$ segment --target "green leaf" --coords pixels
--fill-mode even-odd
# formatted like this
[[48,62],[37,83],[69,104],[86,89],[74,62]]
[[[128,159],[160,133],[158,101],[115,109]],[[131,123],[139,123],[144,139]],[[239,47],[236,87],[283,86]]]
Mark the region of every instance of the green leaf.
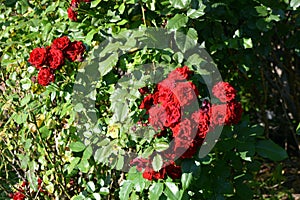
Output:
[[16,123],[20,125],[26,122],[28,117],[28,114],[26,113],[19,113],[21,114],[17,114],[13,115],[13,118]]
[[78,165],[79,170],[84,173],[88,173],[88,172],[90,168],[90,167],[89,163],[87,159],[82,159],[80,163]]
[[257,16],[263,16],[263,17],[267,16],[269,12],[267,7],[265,6],[256,6],[255,8],[257,12],[259,15]]
[[120,200],[128,200],[129,198],[129,194],[131,193],[133,186],[133,185],[131,181],[125,180],[122,185],[120,189],[119,196]]
[[98,163],[104,163],[106,160],[107,162],[107,160],[112,153],[112,145],[107,145],[109,146],[105,146],[96,150],[94,157],[95,161]]
[[23,90],[27,90],[30,89],[32,81],[28,78],[24,78],[26,79],[22,79],[20,82]]
[[290,7],[292,7],[295,11],[297,7],[298,8],[300,5],[300,0],[291,0],[290,3]]
[[113,67],[117,64],[118,58],[118,53],[114,52],[103,61],[98,63],[98,69],[101,74],[101,76],[103,76],[110,72]]
[[124,122],[125,120],[128,116],[129,110],[128,106],[126,102],[117,102],[115,103],[114,104],[113,111],[114,113],[112,119],[113,119],[112,122]]
[[164,193],[168,198],[168,199],[172,200],[176,200],[180,199],[180,192],[178,187],[175,183],[171,182],[167,182],[165,183],[166,187]]
[[74,152],[79,152],[83,151],[86,147],[82,142],[72,142],[70,145],[70,149]]
[[161,142],[156,142],[154,145],[154,149],[159,152],[161,152],[169,148],[169,144],[167,142],[159,141]]
[[51,133],[49,129],[45,126],[42,126],[39,130],[41,134],[43,140],[44,139],[45,139],[49,137]]
[[179,9],[183,9],[189,7],[189,6],[191,2],[191,0],[170,0],[171,5],[175,8]]
[[102,0],[94,0],[92,1],[91,2],[91,8],[93,8],[97,6],[101,1]]
[[[98,193],[93,193],[92,195],[95,199],[96,200],[101,200],[101,195]],[[100,188],[100,190],[101,190],[101,189]]]
[[273,141],[269,139],[270,140],[259,140],[256,145],[256,150],[259,155],[265,158],[268,158],[274,161],[280,161],[285,159],[288,158],[287,152],[282,148],[278,145],[273,142]]
[[76,167],[80,160],[80,159],[81,158],[77,157],[75,158],[71,161],[69,166],[67,167],[68,173],[68,174],[72,174],[71,173],[75,167]]
[[179,32],[176,32],[176,36],[175,39],[176,43],[181,50],[182,52],[186,52],[186,51],[195,47],[197,43],[198,35],[196,30],[192,28],[190,28],[186,34],[186,35]]
[[187,16],[192,19],[196,19],[204,15],[205,14],[204,10],[206,7],[205,5],[201,3],[202,4],[198,6],[200,7],[196,10],[197,9],[189,9],[187,13]]
[[163,165],[163,161],[161,156],[158,154],[156,155],[155,155],[152,162],[152,166],[154,170],[155,171],[159,171]]
[[93,192],[95,191],[95,186],[94,182],[90,181],[87,183],[88,188]]
[[21,107],[26,105],[30,102],[31,98],[31,95],[26,95],[21,101],[20,103]]
[[121,170],[123,168],[124,162],[124,156],[122,155],[118,155],[118,160],[117,161],[116,168],[117,170]]
[[297,129],[296,130],[296,134],[300,135],[300,124],[299,122]]
[[154,200],[158,200],[160,197],[163,191],[163,184],[159,182],[156,183],[155,181],[150,187],[149,190],[149,199]]
[[91,43],[95,34],[99,31],[95,29],[91,29],[93,30],[89,31],[85,38],[85,40],[86,44],[91,45]]
[[193,176],[192,172],[188,173],[183,173],[181,177],[181,181],[183,189],[186,190],[188,188],[192,181],[193,177]]
[[243,38],[243,45],[245,49],[250,48],[252,48],[253,47],[252,40],[251,38]]
[[93,147],[89,146],[84,150],[83,154],[82,159],[88,159],[92,156],[93,152],[92,148]]
[[182,27],[185,27],[188,21],[188,17],[182,14],[176,14],[175,16],[168,21],[167,28],[170,29],[174,29],[176,30]]
[[109,188],[105,187],[101,187],[103,188],[100,188],[100,194],[104,195],[108,195],[110,193]]

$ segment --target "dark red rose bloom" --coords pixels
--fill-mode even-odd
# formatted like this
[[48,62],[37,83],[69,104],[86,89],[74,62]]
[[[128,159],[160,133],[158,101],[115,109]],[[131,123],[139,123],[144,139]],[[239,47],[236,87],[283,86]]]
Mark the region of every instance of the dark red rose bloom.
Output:
[[182,173],[181,168],[181,166],[178,166],[174,164],[172,164],[165,167],[166,168],[166,172],[168,176],[169,176],[173,179],[177,179],[181,178]]
[[173,128],[171,128],[171,129],[173,133],[173,137],[188,138],[193,139],[196,135],[197,132],[196,123],[195,123],[189,119],[186,118],[180,122]]
[[65,36],[58,38],[54,39],[52,44],[52,48],[54,48],[58,49],[62,51],[67,48],[70,44],[71,43],[70,39],[66,36]]
[[70,4],[73,8],[77,8],[79,3],[80,3],[81,0],[72,0]]
[[47,64],[49,65],[51,69],[56,69],[64,64],[64,56],[62,51],[58,49],[54,48],[50,48],[50,50],[48,52],[47,60]]
[[147,111],[148,114],[148,110],[153,106],[153,97],[152,99],[153,95],[151,94],[150,94],[146,96],[141,103],[139,107],[141,109],[146,109]]
[[174,149],[177,157],[180,157],[181,159],[192,158],[195,154],[197,150],[198,147],[196,142],[190,138],[186,137],[187,138],[181,138],[177,137],[174,139],[175,143],[175,147]]
[[234,99],[236,95],[236,90],[227,82],[219,82],[213,87],[212,91],[213,95],[218,98],[221,102],[228,102]]
[[227,106],[226,104],[222,104],[218,105],[212,105],[211,110],[211,122],[213,126],[220,125],[224,125],[225,121]]
[[187,80],[189,77],[193,72],[189,70],[190,69],[186,66],[182,67],[177,68],[171,72],[169,73],[168,78],[177,81]]
[[179,82],[176,86],[173,91],[174,93],[174,95],[177,99],[181,106],[184,106],[189,105],[197,100],[197,94],[198,92],[195,86],[192,82]]
[[73,61],[77,60],[78,61],[82,61],[82,57],[85,51],[85,47],[81,41],[75,41],[73,42],[66,48],[64,52],[67,59],[68,59],[73,62]]
[[25,199],[25,195],[24,194],[20,192],[16,192],[15,194],[14,192],[13,199],[14,200],[24,200]]
[[142,87],[144,88],[140,88],[139,91],[141,95],[144,95],[149,93],[150,92],[148,88],[149,87]]
[[55,76],[52,71],[51,69],[47,68],[43,68],[39,71],[38,76],[38,83],[43,86],[45,86],[49,85],[50,82],[54,82],[55,78]]
[[158,172],[154,171],[151,167],[146,167],[145,171],[143,173],[143,178],[150,180],[150,181],[154,179],[158,180],[159,179],[163,179],[165,176],[165,169],[163,168]]
[[210,123],[210,110],[206,110],[206,108],[200,108],[198,111],[194,112],[191,116],[192,120],[197,124],[197,130],[198,128],[197,134],[199,137],[204,138],[205,138],[207,133],[209,129]]
[[69,7],[67,11],[68,13],[68,18],[72,21],[77,21],[77,12],[76,12],[72,9],[75,9],[71,6],[72,7]]
[[179,121],[181,118],[181,112],[180,105],[178,103],[170,102],[163,106],[165,110],[166,114],[166,117],[164,122],[164,126],[167,127],[172,127],[176,125]]
[[149,122],[155,130],[159,130],[157,129],[163,130],[164,128],[164,124],[166,120],[166,112],[164,108],[160,105],[154,105],[156,106],[152,106],[149,110],[149,118],[148,120]]
[[130,163],[130,165],[135,166],[136,166],[137,170],[140,171],[141,171],[147,167],[149,163],[149,160],[142,158],[137,158],[133,159]]
[[175,80],[171,79],[167,79],[169,78],[165,79],[157,84],[157,90],[159,91],[165,89],[171,90],[175,88],[176,85]]
[[30,184],[26,181],[23,181],[21,185],[21,187],[25,187],[29,185]]
[[91,0],[82,0],[87,3],[91,2]]
[[171,144],[170,147],[162,152],[161,151],[161,155],[164,161],[164,166],[166,166],[170,164],[171,162],[171,164],[174,163],[174,160],[176,156],[174,150],[173,146]]
[[159,103],[165,106],[167,104],[171,102],[177,102],[177,99],[174,99],[174,97],[173,92],[169,89],[161,87],[161,88],[162,89],[158,90],[157,95],[158,99],[157,97],[157,103]]
[[30,54],[29,63],[30,63],[38,69],[41,69],[42,67],[45,63],[47,56],[47,52],[46,48],[35,48],[35,50],[34,48]]
[[226,113],[225,124],[228,125],[237,124],[241,119],[243,110],[240,102],[232,101],[227,103],[227,108]]

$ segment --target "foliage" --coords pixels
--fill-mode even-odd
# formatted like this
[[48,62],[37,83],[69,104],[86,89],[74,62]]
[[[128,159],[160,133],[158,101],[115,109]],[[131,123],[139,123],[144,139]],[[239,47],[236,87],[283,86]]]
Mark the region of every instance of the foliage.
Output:
[[[50,1],[46,0],[2,0],[0,6],[0,22],[2,30],[0,34],[0,142],[0,198],[8,198],[9,193],[15,192],[26,179],[29,183],[29,189],[23,192],[28,198],[51,199],[58,197],[62,199],[229,199],[250,199],[261,195],[254,178],[264,160],[280,161],[287,158],[286,152],[268,138],[268,129],[279,125],[279,130],[287,125],[293,137],[299,118],[299,67],[299,46],[297,42],[299,37],[299,1],[228,1],[220,2],[191,0],[157,1],[140,0],[120,1],[94,0],[89,3],[81,3],[78,8],[78,22],[69,21],[67,12],[70,2],[63,0]],[[144,86],[144,82],[132,82],[122,76],[144,64],[158,63],[170,70],[186,62],[192,64],[200,60],[190,55],[187,59],[183,55],[196,43],[202,44],[213,58],[225,81],[229,81],[238,90],[245,113],[240,124],[233,126],[225,126],[218,142],[213,150],[204,158],[185,159],[181,164],[183,172],[180,180],[169,179],[156,181],[147,181],[134,167],[125,172],[120,171],[125,164],[124,152],[134,147],[143,148],[147,154],[144,143],[151,142],[153,134],[142,140],[126,135],[126,128],[117,122],[127,116],[133,118],[144,113],[131,112],[139,100],[138,88]],[[85,63],[74,63],[68,62],[56,72],[55,82],[44,88],[32,79],[39,72],[27,62],[31,51],[36,47],[49,46],[53,40],[66,34],[73,41],[83,41],[87,48],[86,61],[101,71],[96,74],[89,74],[91,78],[96,78],[94,87],[81,91],[78,76],[87,67]],[[135,36],[121,35],[127,31],[142,27],[158,27],[181,32],[188,36],[188,40],[182,40],[179,35],[175,42],[182,54],[166,49],[157,50],[144,48],[136,49]],[[78,132],[85,121],[84,115],[96,117],[97,124],[83,132],[84,138]],[[134,84],[134,89],[129,93],[115,87],[117,83]],[[154,149],[165,148],[164,141],[155,140],[153,147],[149,145],[148,153]],[[92,100],[96,106],[86,110],[85,102],[77,103],[81,99]],[[201,75],[204,77],[212,74],[203,63]],[[106,39],[119,35],[119,45]],[[121,48],[126,49],[126,54],[121,55],[114,54]],[[108,56],[103,60],[97,60],[99,53]],[[40,192],[39,177],[42,181],[41,186],[46,192]],[[77,86],[79,93],[72,94]],[[100,45],[111,48],[98,49]],[[127,102],[118,101],[127,98]],[[112,160],[104,160],[110,156]]]

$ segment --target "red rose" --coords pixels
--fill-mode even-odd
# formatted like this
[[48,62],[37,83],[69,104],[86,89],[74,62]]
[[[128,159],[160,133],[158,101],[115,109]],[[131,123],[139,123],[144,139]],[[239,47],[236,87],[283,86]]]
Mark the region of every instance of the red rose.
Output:
[[223,125],[225,122],[226,112],[227,108],[226,104],[222,104],[220,105],[212,105],[211,110],[211,122],[214,126],[217,125]]
[[177,68],[171,72],[169,73],[168,78],[177,81],[187,80],[189,77],[193,72],[189,70],[190,69],[186,66],[179,68]]
[[165,175],[165,169],[163,168],[158,172],[154,171],[151,167],[147,167],[143,173],[143,178],[150,180],[150,181],[154,179],[158,180],[159,179],[163,179]]
[[232,101],[227,103],[227,107],[225,120],[225,124],[228,125],[237,124],[240,120],[241,119],[243,110],[240,102]]
[[58,49],[54,48],[50,48],[49,52],[48,50],[47,62],[51,69],[56,69],[62,65],[64,64],[64,56],[62,51]]
[[177,137],[184,138],[193,139],[196,135],[197,130],[196,127],[196,123],[188,119],[185,119],[179,123],[173,128],[171,128],[171,129],[173,133],[173,137]]
[[149,93],[149,91],[148,87],[142,87],[144,88],[140,88],[139,91],[141,95],[144,95]]
[[48,68],[43,68],[39,71],[38,76],[38,83],[43,86],[47,86],[50,82],[54,82],[55,77],[52,71]]
[[181,168],[181,166],[178,166],[174,164],[172,164],[165,167],[166,168],[166,172],[168,176],[169,176],[173,179],[178,179],[180,178],[182,173]]
[[14,200],[24,200],[25,199],[25,195],[24,194],[20,192],[16,192],[15,194],[14,192],[13,199]]
[[210,121],[210,110],[208,111],[207,112],[205,108],[200,108],[200,109],[192,114],[191,117],[196,124],[197,124],[197,128],[198,130],[197,135],[202,138],[206,138],[205,137],[209,129]]
[[176,86],[173,91],[174,92],[174,96],[176,97],[180,104],[180,106],[184,106],[189,105],[197,100],[197,90],[195,86],[192,82],[179,82]]
[[71,5],[73,8],[77,8],[79,3],[80,3],[81,0],[72,0],[71,3]]
[[133,159],[130,163],[130,165],[135,165],[138,171],[141,171],[147,167],[149,163],[149,160],[142,158],[137,158]]
[[73,7],[69,7],[67,11],[68,13],[68,18],[72,21],[77,21],[77,11],[76,13],[73,9]]
[[165,106],[167,104],[171,102],[175,102],[176,101],[177,103],[177,99],[174,99],[174,97],[173,92],[169,89],[162,87],[161,86],[160,90],[157,91],[157,103],[159,103]]
[[213,95],[218,98],[221,102],[228,102],[234,99],[236,95],[236,90],[227,82],[219,82],[213,87],[212,91]]
[[167,79],[169,78],[165,79],[157,84],[157,87],[158,91],[164,89],[166,89],[171,90],[175,88],[176,84],[174,80],[172,79]]
[[199,144],[197,143],[190,138],[186,137],[187,138],[181,138],[177,137],[173,140],[175,141],[175,146],[174,150],[175,150],[177,156],[180,156],[181,159],[190,158],[192,158],[195,154],[197,150],[198,146],[195,144]]
[[45,62],[47,57],[47,52],[46,48],[35,48],[35,50],[34,48],[30,54],[30,57],[28,61],[34,66],[38,69],[41,69]]
[[148,110],[152,107],[150,106],[153,106],[153,97],[152,99],[153,95],[151,94],[150,94],[146,96],[141,103],[139,107],[141,109],[146,109],[147,111],[148,114]]
[[69,38],[66,36],[62,36],[64,37],[57,38],[53,40],[52,47],[53,47],[62,51],[67,48],[70,44],[71,43]]
[[82,61],[82,56],[85,50],[85,47],[81,41],[75,41],[73,42],[66,48],[64,52],[67,59],[68,59],[73,62],[73,61],[77,60],[78,61]]
[[166,112],[163,107],[159,105],[154,105],[156,106],[152,106],[149,110],[149,122],[155,130],[159,130],[157,129],[163,130],[165,121],[166,121]]
[[181,112],[180,105],[178,103],[170,102],[163,106],[165,110],[166,114],[166,117],[164,122],[164,126],[167,127],[172,127],[176,125],[179,121],[181,117]]

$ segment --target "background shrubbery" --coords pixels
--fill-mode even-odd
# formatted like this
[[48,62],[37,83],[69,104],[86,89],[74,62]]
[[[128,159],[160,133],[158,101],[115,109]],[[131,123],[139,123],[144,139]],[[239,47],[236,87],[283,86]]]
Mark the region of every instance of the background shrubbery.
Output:
[[[291,193],[298,192],[297,177],[293,179],[291,184],[284,178],[282,164],[278,162],[286,158],[286,154],[278,145],[286,149],[291,159],[294,155],[299,158],[299,146],[296,129],[300,119],[300,80],[299,76],[300,38],[299,0],[283,1],[199,1],[195,0],[153,1],[142,0],[118,1],[93,0],[89,3],[81,2],[76,10],[78,15],[76,22],[69,20],[67,10],[70,6],[70,2],[61,0],[52,1],[44,0],[0,0],[0,137],[0,198],[8,198],[9,194],[17,191],[26,179],[30,184],[23,187],[25,195],[32,198],[51,199],[58,197],[62,199],[101,199],[154,199],[247,199],[260,198],[270,195],[274,199],[284,197],[292,198]],[[69,62],[57,71],[55,82],[46,87],[41,86],[35,81],[38,71],[28,63],[29,53],[36,47],[49,46],[55,38],[66,35],[73,41],[82,41],[87,48],[86,59],[93,57],[96,47],[107,38],[122,31],[141,27],[157,27],[182,31],[204,46],[215,62],[224,80],[230,82],[236,89],[244,110],[243,119],[238,125],[224,128],[220,140],[210,154],[203,159],[185,160],[181,166],[185,175],[178,181],[167,180],[149,182],[133,169],[127,174],[103,165],[92,156],[92,147],[83,145],[76,132],[76,111],[81,111],[80,107],[74,107],[71,101],[73,86],[78,68],[83,67],[77,62],[73,63]],[[163,62],[169,52],[141,51],[130,53],[111,63],[111,72],[102,77],[97,86],[96,105],[100,124],[104,126],[110,123],[106,119],[112,116],[108,111],[110,104],[109,99],[115,84],[127,68],[154,61]],[[103,140],[103,148],[110,148],[116,138],[109,141]],[[260,176],[260,169],[268,168],[268,175]],[[279,186],[286,181],[286,188]]]

